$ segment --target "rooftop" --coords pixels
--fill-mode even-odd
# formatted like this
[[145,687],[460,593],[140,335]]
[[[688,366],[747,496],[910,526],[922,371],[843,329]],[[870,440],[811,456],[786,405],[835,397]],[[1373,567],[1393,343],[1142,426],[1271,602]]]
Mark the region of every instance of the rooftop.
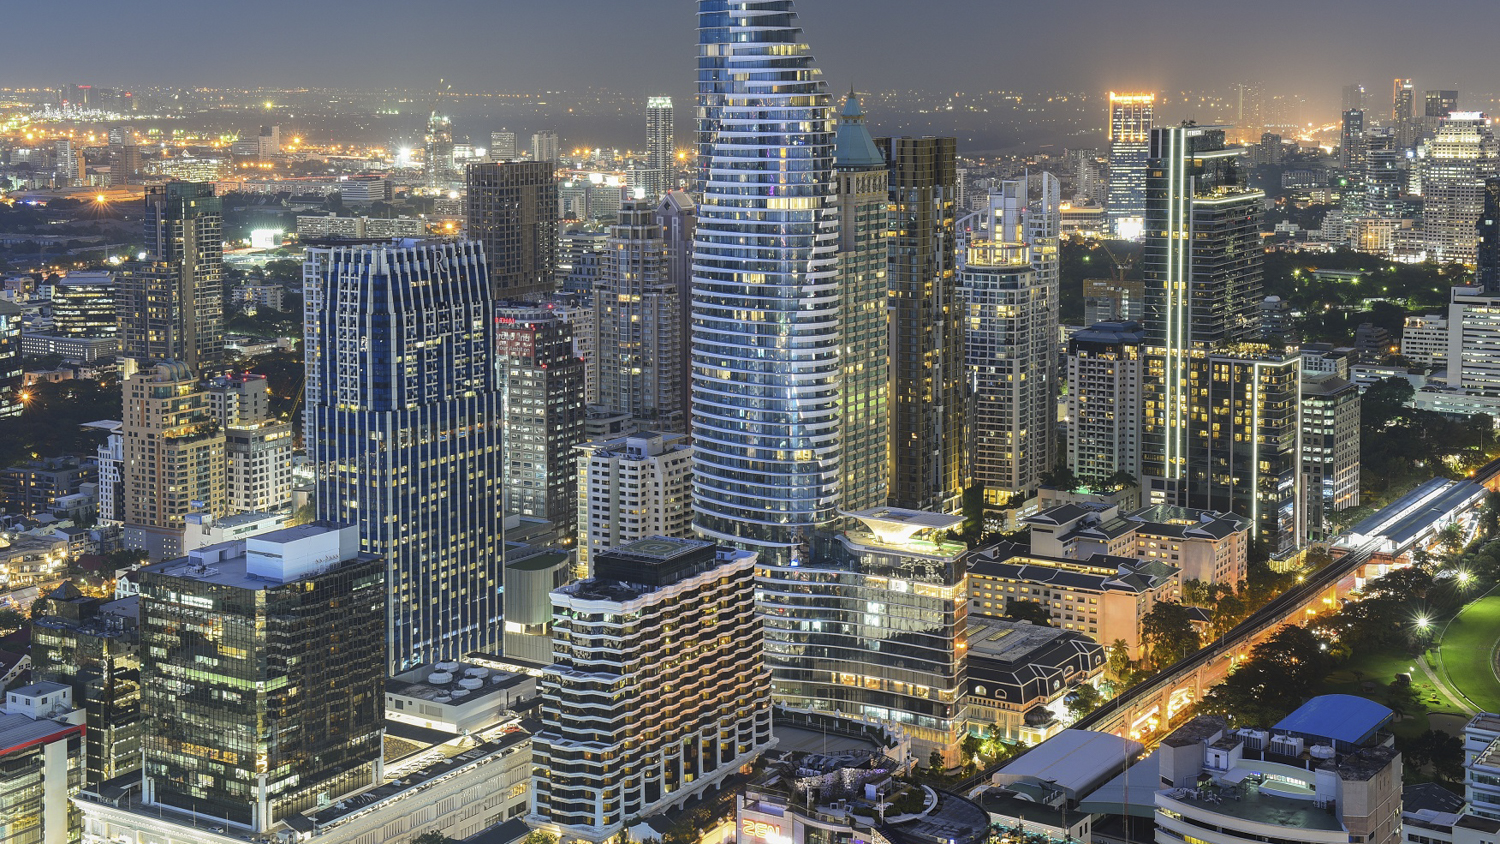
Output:
[[1140,743],[1108,734],[1084,730],[1067,729],[1031,749],[1001,769],[997,777],[1011,783],[1026,778],[1052,783],[1075,797],[1094,788],[1114,771],[1123,769],[1144,747]]
[[1187,804],[1197,812],[1208,812],[1238,819],[1286,828],[1333,832],[1345,830],[1330,808],[1319,807],[1311,800],[1301,800],[1267,793],[1254,788],[1238,789],[1239,800],[1225,795],[1217,803],[1187,796],[1188,789],[1172,789],[1159,791],[1158,796]]
[[1366,741],[1391,720],[1394,714],[1390,709],[1366,698],[1350,695],[1334,694],[1314,697],[1277,723],[1273,729],[1278,732],[1290,732],[1357,745]]
[[384,690],[390,694],[444,704],[463,705],[531,680],[525,675],[495,670],[465,663],[443,662],[419,667],[387,679]]
[[26,715],[0,713],[0,757],[39,742],[55,740],[70,732],[82,734],[85,727],[46,719],[34,720]]
[[878,507],[844,514],[858,520],[880,541],[892,545],[904,545],[917,533],[927,530],[941,530],[950,529],[962,524],[962,516],[890,507]]

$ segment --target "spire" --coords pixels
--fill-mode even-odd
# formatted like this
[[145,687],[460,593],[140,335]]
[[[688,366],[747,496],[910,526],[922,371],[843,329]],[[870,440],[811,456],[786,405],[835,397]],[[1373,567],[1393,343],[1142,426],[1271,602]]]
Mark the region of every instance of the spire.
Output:
[[842,170],[849,169],[884,168],[886,163],[867,128],[861,103],[856,93],[851,89],[844,104],[836,131],[835,167]]

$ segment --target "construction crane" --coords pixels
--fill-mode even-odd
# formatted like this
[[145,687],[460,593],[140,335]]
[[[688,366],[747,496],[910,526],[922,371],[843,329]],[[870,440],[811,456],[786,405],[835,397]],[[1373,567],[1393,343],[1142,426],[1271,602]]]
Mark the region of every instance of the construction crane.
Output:
[[1109,247],[1106,240],[1098,240],[1100,246],[1105,252],[1114,266],[1115,274],[1115,280],[1118,282],[1124,282],[1129,271],[1134,265],[1135,256],[1127,256],[1127,260],[1122,262]]

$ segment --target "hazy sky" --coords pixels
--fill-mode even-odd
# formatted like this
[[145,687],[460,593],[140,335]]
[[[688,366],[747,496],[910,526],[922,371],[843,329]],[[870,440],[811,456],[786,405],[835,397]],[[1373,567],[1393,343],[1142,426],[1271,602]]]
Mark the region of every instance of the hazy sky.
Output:
[[[1500,90],[1494,35],[1500,28],[1500,4],[1492,0],[1191,0],[799,0],[798,9],[818,61],[835,90],[854,83],[864,90],[898,87],[934,90],[1217,86],[1244,79],[1335,104],[1341,84],[1358,78],[1385,103],[1392,76],[1413,76],[1418,88],[1455,86],[1477,94]],[[249,4],[215,0],[69,0],[66,17],[77,24],[60,27],[59,7],[47,3],[7,2],[5,21],[11,47],[0,54],[0,85],[55,85],[70,82],[202,85],[342,85],[431,87],[442,76],[461,88],[526,91],[599,85],[627,92],[665,92],[684,97],[691,93],[695,2],[682,0],[261,0]]]

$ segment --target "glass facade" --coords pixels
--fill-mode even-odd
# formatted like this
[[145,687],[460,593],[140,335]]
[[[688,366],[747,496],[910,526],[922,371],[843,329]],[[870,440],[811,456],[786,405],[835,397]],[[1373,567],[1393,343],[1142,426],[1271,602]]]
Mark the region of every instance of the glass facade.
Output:
[[503,523],[501,517],[501,399],[496,360],[493,305],[482,250],[475,243],[406,243],[310,248],[304,269],[307,444],[316,472],[318,518],[360,526],[363,550],[386,558],[390,592],[387,654],[393,674],[426,662],[460,659],[472,651],[497,652],[501,644]]
[[965,716],[963,651],[969,615],[962,544],[919,540],[884,542],[865,529],[839,534],[818,533],[815,542],[817,565],[793,567],[757,566],[757,601],[765,626],[767,664],[771,669],[775,702],[796,709],[831,712],[894,725],[912,737],[914,758],[925,759],[934,748],[956,765]]
[[[57,771],[65,773],[66,796],[76,795],[83,786],[84,776],[82,727],[58,726],[59,734],[9,749],[0,747],[0,840],[8,844],[42,844],[54,841],[79,842],[81,824],[78,810],[61,793],[63,784],[52,780]],[[23,716],[0,716],[0,718],[18,718]],[[59,831],[53,825],[66,827]]]
[[834,197],[832,101],[798,27],[791,0],[699,0],[698,135],[701,199],[694,248],[692,294],[692,382],[696,528],[710,538],[748,546],[777,557],[790,557],[800,536],[834,517],[839,495],[839,362],[838,215]]
[[384,560],[365,554],[307,577],[282,584],[246,576],[244,559],[203,565],[186,558],[141,569],[143,748],[147,801],[262,831],[283,818],[316,806],[319,796],[335,797],[372,783],[382,749],[384,663],[381,658],[386,602]]

